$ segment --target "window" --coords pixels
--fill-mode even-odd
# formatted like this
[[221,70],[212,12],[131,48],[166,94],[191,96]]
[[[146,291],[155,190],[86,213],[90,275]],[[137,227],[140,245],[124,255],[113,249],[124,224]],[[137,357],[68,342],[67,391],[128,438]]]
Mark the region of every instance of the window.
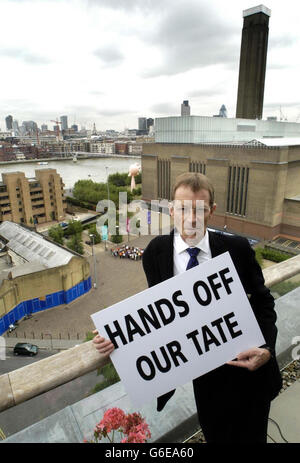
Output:
[[158,160],[158,197],[162,199],[170,199],[170,161],[168,160]]
[[249,169],[248,167],[234,166],[230,166],[228,173],[227,196],[226,212],[242,216],[246,216],[247,196],[248,189]]
[[189,171],[192,172],[196,172],[201,173],[205,175],[206,171],[206,164],[203,162],[201,162],[191,161],[189,167]]

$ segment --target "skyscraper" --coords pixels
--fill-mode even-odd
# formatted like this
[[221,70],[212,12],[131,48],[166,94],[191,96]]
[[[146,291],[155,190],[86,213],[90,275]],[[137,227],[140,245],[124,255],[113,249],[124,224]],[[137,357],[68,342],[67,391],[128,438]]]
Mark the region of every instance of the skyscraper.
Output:
[[190,116],[190,108],[188,100],[184,100],[182,104],[181,105],[181,116]]
[[13,117],[10,115],[9,115],[5,118],[6,124],[7,131],[8,130],[12,130]]
[[223,104],[220,109],[219,112],[219,117],[226,117],[227,119],[227,110],[225,105]]
[[263,104],[266,66],[269,24],[269,18],[272,11],[263,5],[260,5],[243,11],[244,22],[243,26],[241,46],[238,91],[236,113],[236,118],[261,119],[263,111]]
[[68,117],[65,115],[64,115],[60,117],[61,125],[61,130],[67,130],[68,128]]
[[138,119],[138,129],[141,131],[147,131],[147,118],[145,117],[141,117],[139,118]]

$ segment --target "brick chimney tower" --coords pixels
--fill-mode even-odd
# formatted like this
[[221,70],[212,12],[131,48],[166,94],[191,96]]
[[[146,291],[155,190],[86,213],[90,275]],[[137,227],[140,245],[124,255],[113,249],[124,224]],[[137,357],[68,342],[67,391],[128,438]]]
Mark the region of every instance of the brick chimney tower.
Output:
[[243,11],[244,22],[243,26],[240,57],[239,78],[236,114],[236,118],[262,119],[265,78],[269,26],[269,19],[272,11],[263,5],[260,5]]

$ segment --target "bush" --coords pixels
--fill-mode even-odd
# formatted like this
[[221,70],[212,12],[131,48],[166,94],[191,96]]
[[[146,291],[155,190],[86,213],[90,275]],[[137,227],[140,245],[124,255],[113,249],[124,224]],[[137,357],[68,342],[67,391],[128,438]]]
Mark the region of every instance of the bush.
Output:
[[96,384],[96,385],[92,391],[92,393],[95,393],[100,391],[111,385],[116,383],[116,382],[120,381],[120,379],[112,363],[109,363],[103,367],[99,369],[98,368],[97,375],[103,374],[101,375],[103,375],[105,379],[100,383]]
[[72,236],[72,237],[67,243],[68,248],[82,255],[84,254],[84,251],[81,238],[76,234]]
[[57,226],[49,228],[48,232],[48,236],[55,242],[60,244],[63,245],[63,240],[64,232],[61,226]]
[[101,242],[101,237],[96,228],[96,224],[91,224],[88,229],[89,230],[89,234],[93,234],[94,236],[94,243],[97,244]]
[[127,173],[117,173],[113,174],[110,174],[108,178],[108,182],[111,184],[116,186],[117,187],[130,185],[131,180]]
[[263,256],[262,255],[263,248],[256,248],[255,251],[256,261],[257,259],[258,264],[262,267]]
[[81,235],[83,229],[82,225],[80,221],[76,221],[72,219],[68,222],[68,226],[64,232],[66,236],[73,235]]
[[136,196],[140,196],[142,193],[142,188],[140,187],[136,187],[138,188],[133,189],[132,194]]
[[286,260],[292,257],[291,255],[277,250],[266,248],[256,248],[255,253],[256,251],[256,256],[260,256],[265,259],[278,263]]
[[300,282],[284,281],[282,282],[277,284],[271,287],[270,289],[272,293],[276,293],[282,296],[296,288],[300,286]]
[[118,244],[122,242],[123,240],[123,236],[118,233],[115,235],[111,235],[110,240],[111,241],[116,244]]

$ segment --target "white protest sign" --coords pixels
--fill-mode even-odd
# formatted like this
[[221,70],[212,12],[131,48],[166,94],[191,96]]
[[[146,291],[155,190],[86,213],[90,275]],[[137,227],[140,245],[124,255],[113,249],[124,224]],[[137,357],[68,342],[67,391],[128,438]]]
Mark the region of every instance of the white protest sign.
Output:
[[99,312],[91,316],[98,331],[102,336],[113,341],[116,348],[111,355],[111,359],[133,404],[138,408],[159,396],[202,375],[234,358],[241,352],[249,348],[263,345],[265,341],[256,320],[229,253],[227,252],[202,264]]

